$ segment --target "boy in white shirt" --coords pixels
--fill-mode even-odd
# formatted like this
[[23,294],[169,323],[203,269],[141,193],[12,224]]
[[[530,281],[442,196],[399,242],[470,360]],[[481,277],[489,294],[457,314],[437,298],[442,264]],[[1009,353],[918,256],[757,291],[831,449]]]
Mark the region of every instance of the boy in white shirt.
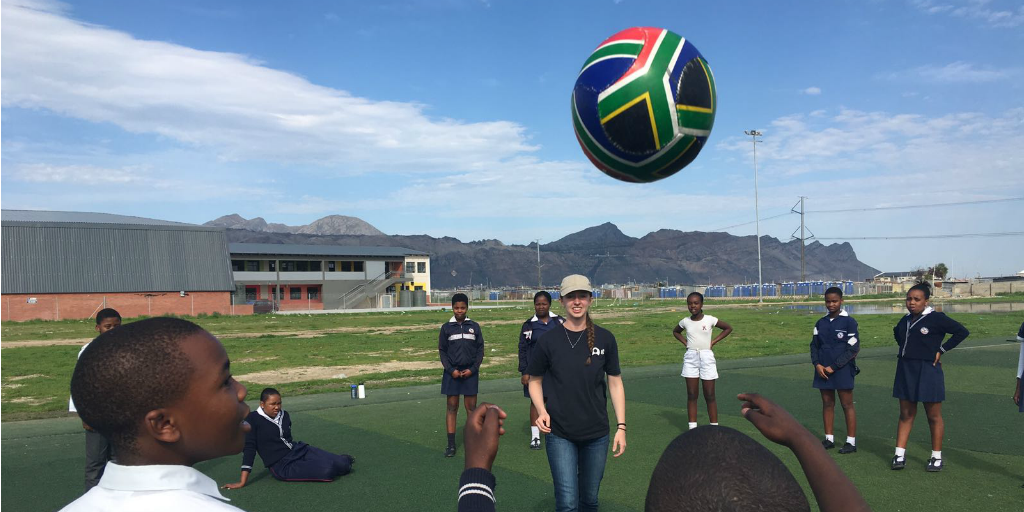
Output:
[[[687,306],[691,316],[683,318],[673,330],[674,337],[686,347],[681,375],[686,380],[688,425],[689,429],[697,428],[697,406],[699,395],[698,382],[702,385],[711,425],[718,425],[717,404],[715,394],[715,382],[718,378],[717,367],[712,347],[730,334],[733,330],[730,325],[712,316],[704,314],[702,310],[704,299],[702,293],[694,292],[687,296]],[[720,333],[712,339],[714,327],[721,329]]]
[[102,333],[81,354],[71,381],[71,393],[82,420],[110,441],[114,454],[97,486],[62,510],[68,512],[95,511],[127,512],[240,511],[219,493],[217,482],[191,467],[199,462],[241,452],[249,426],[244,420],[250,410],[244,401],[247,390],[231,376],[229,359],[223,346],[215,337],[194,323],[174,318],[151,318]]

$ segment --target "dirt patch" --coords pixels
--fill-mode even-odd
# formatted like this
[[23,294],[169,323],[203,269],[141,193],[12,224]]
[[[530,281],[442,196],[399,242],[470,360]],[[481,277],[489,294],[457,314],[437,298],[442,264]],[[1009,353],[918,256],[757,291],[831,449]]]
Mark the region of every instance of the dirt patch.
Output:
[[320,380],[352,378],[368,374],[415,370],[441,369],[440,361],[390,361],[386,362],[364,365],[297,367],[257,372],[236,376],[237,380],[265,384],[273,384]]
[[83,338],[79,339],[68,339],[46,340],[31,340],[4,342],[0,343],[0,348],[6,349],[11,348],[29,347],[38,346],[81,346],[93,340],[95,338]]
[[32,374],[30,375],[10,377],[7,381],[17,381],[35,378],[44,377],[46,376],[42,374]]
[[275,360],[279,358],[276,356],[271,356],[269,357],[250,357],[238,359],[233,361],[236,364],[257,362]]
[[33,397],[20,397],[13,399],[9,400],[10,403],[27,404],[33,406],[41,405],[50,401],[48,399]]

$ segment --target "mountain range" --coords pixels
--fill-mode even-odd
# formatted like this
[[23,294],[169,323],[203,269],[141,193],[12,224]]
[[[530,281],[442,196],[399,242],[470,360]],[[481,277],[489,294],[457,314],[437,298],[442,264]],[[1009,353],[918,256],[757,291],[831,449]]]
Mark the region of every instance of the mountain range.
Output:
[[[596,284],[611,283],[730,284],[758,282],[756,236],[737,236],[722,232],[685,232],[663,228],[638,238],[625,235],[611,222],[570,234],[556,241],[541,245],[541,282],[547,286],[556,285],[566,274],[579,273],[586,275]],[[327,245],[398,246],[430,253],[431,287],[441,289],[467,286],[471,283],[495,286],[537,286],[537,245],[507,245],[497,240],[463,241],[450,237],[435,238],[427,235],[386,235],[361,219],[337,215],[325,217],[305,226],[269,224],[259,217],[247,220],[237,215],[228,215],[205,224],[225,228],[229,242],[274,243]],[[806,279],[840,279],[863,280],[878,274],[878,270],[860,261],[849,243],[822,244],[815,241],[805,246]],[[795,281],[801,279],[799,239],[785,242],[763,235],[761,241],[763,282]]]

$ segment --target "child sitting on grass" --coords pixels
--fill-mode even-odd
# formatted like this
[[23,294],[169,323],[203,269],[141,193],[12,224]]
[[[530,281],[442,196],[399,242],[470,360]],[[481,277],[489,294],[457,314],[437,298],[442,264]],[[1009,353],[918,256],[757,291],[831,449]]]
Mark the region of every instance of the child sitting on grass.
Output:
[[80,356],[71,380],[71,394],[83,421],[109,440],[113,448],[114,460],[108,463],[98,485],[63,509],[67,512],[92,511],[157,512],[238,511],[219,493],[216,482],[192,467],[195,463],[241,452],[249,426],[245,419],[250,410],[244,401],[247,389],[232,377],[227,353],[218,339],[194,323],[174,318],[151,318],[111,330],[98,336]]

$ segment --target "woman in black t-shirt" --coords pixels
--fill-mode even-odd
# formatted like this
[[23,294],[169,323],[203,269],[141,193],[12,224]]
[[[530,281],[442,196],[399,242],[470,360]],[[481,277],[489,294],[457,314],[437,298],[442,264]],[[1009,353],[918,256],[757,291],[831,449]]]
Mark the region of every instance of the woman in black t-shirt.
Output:
[[[610,332],[593,324],[588,313],[592,298],[592,288],[588,279],[581,275],[569,275],[561,283],[561,301],[565,312],[564,323],[554,327],[542,336],[531,358],[527,371],[530,376],[529,387],[532,402],[538,411],[537,427],[548,436],[545,444],[555,489],[556,512],[597,511],[599,490],[609,446],[609,427],[606,390],[610,393],[617,424],[612,444],[613,455],[618,458],[626,447],[625,401],[616,341]],[[542,382],[550,378],[547,400],[545,404]]]

